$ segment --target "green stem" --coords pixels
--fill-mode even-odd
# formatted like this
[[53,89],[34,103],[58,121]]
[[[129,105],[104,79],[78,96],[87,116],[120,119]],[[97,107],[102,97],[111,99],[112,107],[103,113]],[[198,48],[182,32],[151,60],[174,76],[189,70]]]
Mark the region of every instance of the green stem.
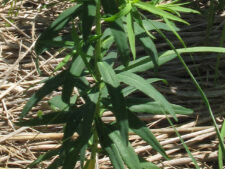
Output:
[[[95,160],[93,161],[96,162],[95,158],[96,158],[97,147],[98,143],[98,136],[96,128],[96,121],[94,121],[93,136],[93,144],[91,150],[92,154],[91,152],[91,159]],[[100,116],[100,111],[101,95],[101,89],[102,87],[101,82],[98,87],[99,87],[99,91],[100,91],[98,99],[96,106],[95,113],[95,119],[97,119],[96,117]]]
[[[101,39],[100,37],[97,41],[95,48],[95,70],[97,75],[97,79],[99,82],[100,78],[100,74],[98,69],[97,62],[101,61],[102,60],[101,51]],[[97,0],[96,13],[96,35],[99,36],[101,35],[101,13],[100,8],[101,10],[101,0]]]
[[95,159],[96,157],[97,147],[98,141],[98,137],[96,127],[94,127],[93,136],[93,144],[91,150],[92,154],[91,152],[91,159]]
[[159,33],[167,42],[174,51],[176,54],[178,58],[183,65],[185,69],[191,78],[194,84],[200,93],[205,104],[208,109],[210,115],[214,125],[218,139],[219,139],[219,143],[221,147],[221,149],[224,155],[225,153],[225,148],[224,146],[222,137],[221,137],[219,129],[215,119],[209,102],[207,97],[197,81],[190,70],[181,56],[177,51],[176,49],[166,36],[158,29],[157,28],[157,32],[159,32]]

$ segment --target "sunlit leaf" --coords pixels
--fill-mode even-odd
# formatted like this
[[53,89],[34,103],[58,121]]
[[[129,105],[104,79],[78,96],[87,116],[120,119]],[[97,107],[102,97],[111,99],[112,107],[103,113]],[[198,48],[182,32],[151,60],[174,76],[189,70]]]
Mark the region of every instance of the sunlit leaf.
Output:
[[131,3],[127,3],[126,6],[117,13],[109,17],[105,18],[104,17],[104,21],[111,22],[116,20],[116,19],[120,18],[125,15],[129,13],[132,8],[132,7]]
[[123,72],[119,74],[117,74],[117,78],[122,82],[129,85],[134,87],[146,94],[148,96],[152,98],[156,101],[161,105],[163,106],[165,112],[167,111],[172,115],[175,120],[177,120],[176,116],[172,107],[170,104],[161,93],[158,92],[154,87],[141,77],[135,74],[128,72]]
[[[126,100],[126,102],[129,108],[132,112],[144,113],[157,114],[163,114],[165,110],[164,109],[158,102],[152,101],[150,99],[144,98],[130,98]],[[185,115],[192,114],[194,110],[186,108],[178,105],[172,104],[171,105],[176,115],[177,114],[181,114]],[[168,113],[167,110],[166,112]]]
[[153,5],[148,3],[139,1],[139,2],[133,4],[136,6],[139,8],[140,8],[149,12],[160,16],[163,17],[167,18],[171,20],[181,22],[187,24],[189,24],[186,21],[174,15],[172,15],[172,14],[160,9]]
[[126,20],[127,18],[127,30],[128,38],[131,50],[133,55],[133,58],[135,61],[136,57],[136,51],[135,40],[135,36],[133,28],[132,14],[130,13],[128,14]]

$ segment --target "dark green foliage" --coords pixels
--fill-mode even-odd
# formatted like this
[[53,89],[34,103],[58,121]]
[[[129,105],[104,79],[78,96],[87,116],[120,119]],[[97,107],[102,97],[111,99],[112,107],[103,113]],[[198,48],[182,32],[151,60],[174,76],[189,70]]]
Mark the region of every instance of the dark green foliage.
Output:
[[[65,124],[61,148],[51,151],[41,156],[30,165],[32,167],[56,155],[60,156],[47,168],[57,168],[61,166],[64,169],[73,169],[77,162],[80,161],[83,168],[93,168],[95,161],[96,152],[98,152],[97,142],[100,143],[104,153],[108,155],[115,169],[123,169],[127,167],[132,169],[157,168],[154,164],[145,161],[137,156],[128,139],[128,131],[132,130],[164,157],[168,159],[167,155],[155,137],[135,113],[170,114],[177,121],[176,114],[191,114],[192,110],[176,105],[169,103],[163,95],[153,87],[151,83],[159,81],[167,82],[162,79],[145,79],[136,73],[153,69],[173,59],[181,53],[210,51],[225,52],[224,50],[217,51],[217,48],[189,48],[167,51],[163,54],[159,54],[153,41],[154,37],[151,32],[153,30],[160,32],[161,29],[175,33],[179,30],[171,21],[187,23],[178,16],[181,9],[185,12],[195,12],[175,3],[163,5],[157,5],[158,1],[147,2],[137,1],[113,0],[92,0],[84,1],[80,0],[73,6],[63,12],[41,35],[36,43],[35,50],[38,55],[53,47],[68,48],[69,53],[61,63],[56,68],[57,71],[67,64],[67,67],[55,76],[46,81],[44,85],[32,96],[25,106],[21,115],[21,121],[18,125],[27,125],[32,126],[54,124]],[[62,87],[61,95],[55,96],[48,102],[54,111],[29,120],[22,119],[36,104],[59,87]],[[116,122],[107,124],[102,121],[101,118],[104,111],[112,111],[116,118]],[[167,22],[165,23],[153,21],[148,19],[141,13],[143,10],[162,18]],[[141,57],[136,59],[136,40],[143,46],[147,56]],[[67,25],[71,25],[72,29],[70,34],[59,36],[60,31],[64,29]],[[147,98],[135,98],[131,95],[135,92],[141,92],[145,94]],[[85,154],[88,148],[91,150],[91,159],[87,160]],[[92,84],[86,80],[86,75],[92,76],[94,80]],[[81,105],[77,105],[77,101],[82,99],[85,102]],[[105,20],[104,31],[101,27],[101,21]],[[79,20],[75,26],[74,20],[77,16]],[[73,138],[74,133],[78,133],[78,138]],[[73,92],[75,87],[78,90],[79,94]],[[95,30],[92,30],[93,26],[97,26]],[[171,9],[171,14],[167,9]],[[101,6],[102,12],[99,11]],[[133,60],[130,59],[132,54]]]

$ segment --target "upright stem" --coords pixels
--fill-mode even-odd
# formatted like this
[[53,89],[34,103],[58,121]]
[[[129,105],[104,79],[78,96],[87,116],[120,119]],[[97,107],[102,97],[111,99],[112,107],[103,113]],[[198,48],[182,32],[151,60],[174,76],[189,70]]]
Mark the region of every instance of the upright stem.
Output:
[[[97,41],[95,48],[95,70],[98,77],[97,80],[100,80],[100,76],[99,71],[97,66],[97,62],[102,60],[101,51],[101,41],[100,37]],[[97,0],[96,9],[96,35],[99,36],[101,35],[101,14],[100,10],[101,8],[101,0]]]
[[[101,41],[100,37],[97,41],[95,48],[95,64],[96,80],[98,81],[102,80],[100,78],[100,74],[98,68],[97,63],[102,60],[101,53]],[[101,0],[97,0],[96,9],[96,35],[99,36],[101,35],[101,14],[100,10],[101,6]],[[93,136],[93,144],[91,150],[91,159],[95,161],[93,162],[96,163],[95,159],[96,157],[97,148],[98,142],[98,136],[96,128],[96,125],[94,121]],[[100,99],[101,91],[100,92],[97,104],[96,103],[95,116],[99,116],[100,112]],[[100,88],[101,85],[99,85],[99,90],[101,90],[101,86]]]

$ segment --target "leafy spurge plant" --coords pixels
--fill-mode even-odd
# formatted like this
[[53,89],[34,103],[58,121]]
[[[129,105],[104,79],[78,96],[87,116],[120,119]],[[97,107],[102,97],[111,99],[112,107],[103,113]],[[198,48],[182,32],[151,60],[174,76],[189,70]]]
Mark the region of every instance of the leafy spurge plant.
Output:
[[[152,168],[157,168],[154,164],[146,162],[136,154],[128,140],[128,134],[130,130],[137,134],[165,158],[168,159],[167,155],[152,133],[138,117],[136,113],[160,113],[169,114],[177,121],[176,113],[190,114],[192,111],[183,107],[169,103],[162,94],[153,87],[152,83],[161,80],[156,78],[146,79],[142,78],[138,73],[153,69],[157,71],[158,66],[167,62],[177,56],[177,52],[173,50],[159,54],[153,41],[154,37],[152,31],[161,32],[160,30],[170,30],[176,34],[178,29],[172,23],[173,21],[180,22],[187,24],[187,22],[180,18],[179,12],[197,12],[183,6],[184,4],[173,1],[170,3],[160,5],[158,0],[143,2],[139,0],[78,0],[73,6],[66,10],[41,34],[36,43],[35,50],[38,56],[51,48],[67,48],[69,52],[61,63],[56,68],[57,75],[50,77],[45,83],[30,99],[25,106],[21,115],[21,120],[20,125],[27,125],[32,126],[54,124],[65,124],[64,133],[61,147],[55,150],[50,151],[42,155],[28,167],[32,167],[56,155],[59,155],[48,168],[56,168],[61,166],[65,169],[73,169],[79,160],[82,168],[95,168],[95,163],[96,155],[99,150],[96,144],[100,143],[102,149],[101,153],[108,154],[114,168],[122,169],[126,166],[131,169]],[[52,112],[29,120],[23,120],[27,113],[40,101],[55,90],[62,85],[62,90],[61,95],[55,96],[48,102],[54,109]],[[117,119],[112,123],[107,123],[103,122],[101,117],[105,111],[111,111]],[[147,12],[166,21],[165,23],[148,19],[142,12]],[[138,57],[136,51],[136,43],[139,43],[143,48],[147,56]],[[147,98],[132,97],[132,93],[138,91],[144,93]],[[191,48],[186,48],[178,50],[178,53],[189,52],[199,52]],[[65,28],[69,29],[71,33],[58,35]],[[93,84],[86,80],[86,76],[91,76],[94,80]],[[91,150],[91,156],[87,159],[85,155],[88,149]],[[81,105],[77,105],[77,100],[83,99],[85,103]],[[78,133],[78,137],[75,140],[73,137],[74,133]],[[79,95],[74,93],[74,88],[78,89]],[[64,66],[68,68],[62,70]]]

